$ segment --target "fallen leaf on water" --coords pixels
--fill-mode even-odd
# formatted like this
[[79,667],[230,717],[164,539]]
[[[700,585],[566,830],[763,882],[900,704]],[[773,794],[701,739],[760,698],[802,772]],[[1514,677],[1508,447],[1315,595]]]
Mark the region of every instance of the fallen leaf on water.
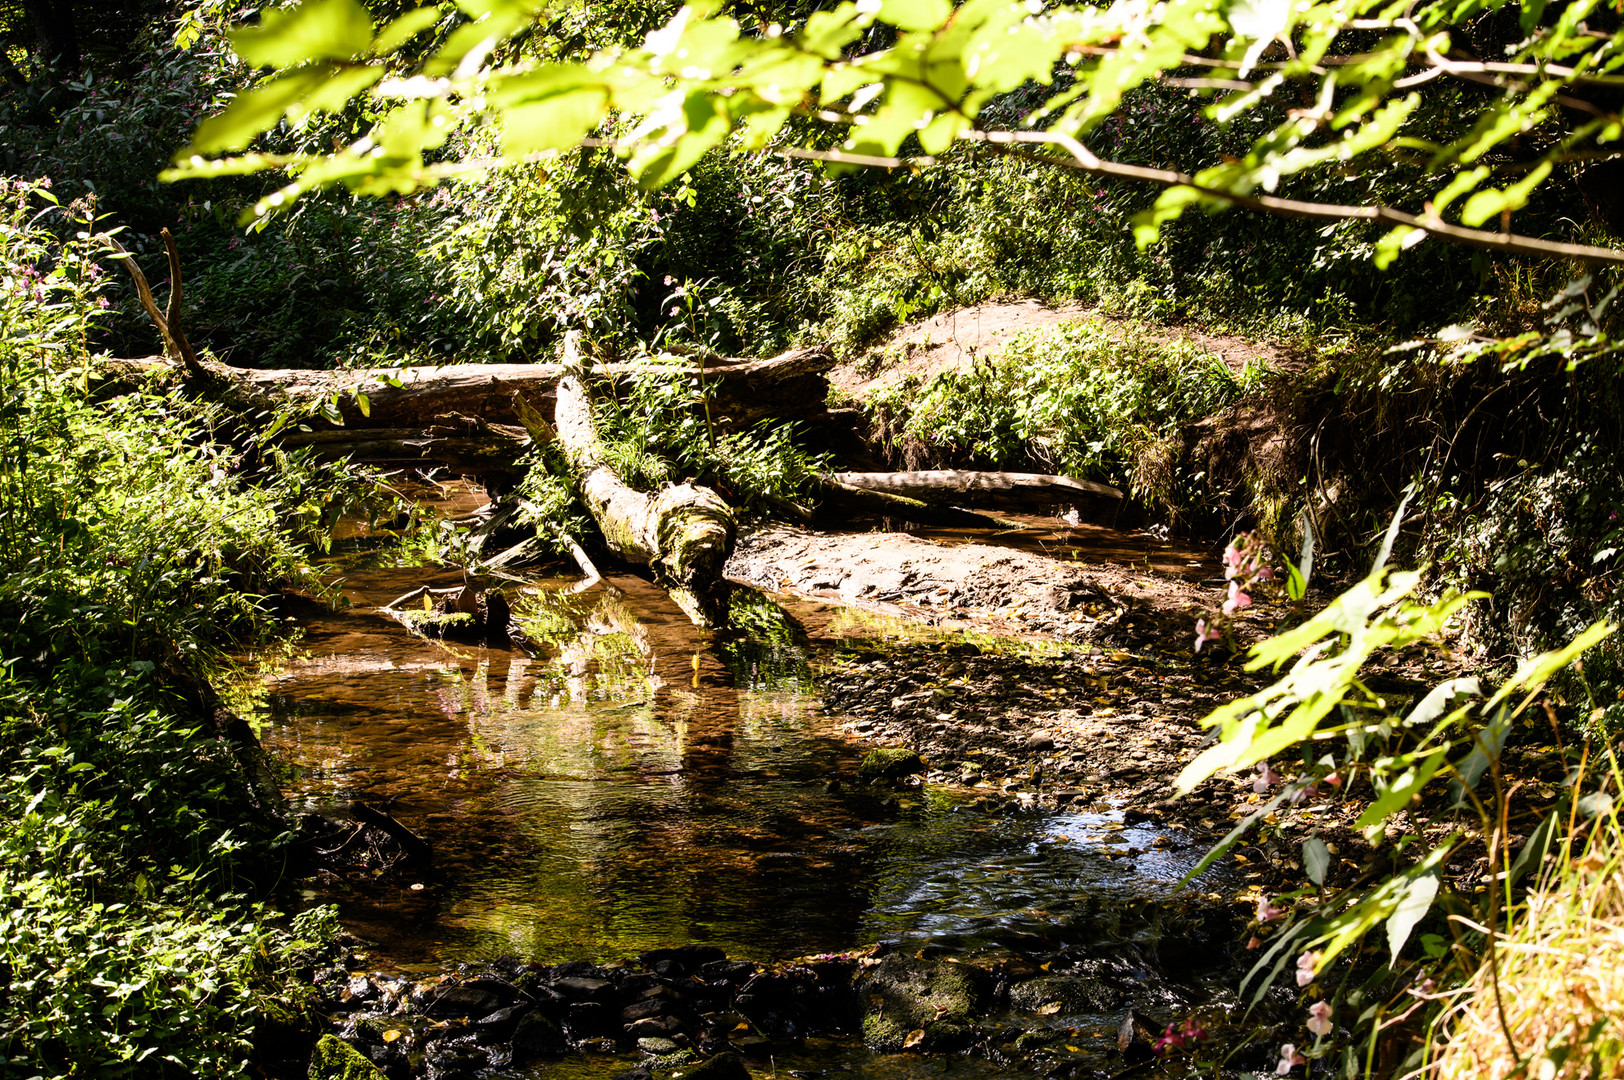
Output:
[[902,1046],[906,1049],[920,1045],[924,1041],[925,1033],[923,1029],[916,1029],[909,1033]]
[[1035,1010],[1039,1015],[1053,1015],[1061,1011],[1062,1005],[1060,1001],[1054,1001],[1043,1004]]
[[403,1033],[397,1029],[391,1029],[384,1032],[382,1038],[385,1043],[391,1043],[399,1039]]

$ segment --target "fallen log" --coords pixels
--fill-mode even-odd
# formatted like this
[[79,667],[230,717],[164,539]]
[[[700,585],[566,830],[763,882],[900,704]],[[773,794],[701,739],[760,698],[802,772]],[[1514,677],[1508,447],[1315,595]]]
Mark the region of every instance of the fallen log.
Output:
[[[542,417],[556,409],[555,389],[566,368],[561,364],[475,364],[324,371],[293,369],[254,370],[231,367],[203,359],[200,364],[214,380],[227,379],[234,385],[233,405],[252,403],[269,412],[301,402],[330,401],[336,405],[346,428],[425,428],[455,417],[477,417],[493,425],[523,425],[522,406],[515,404],[515,395]],[[791,350],[772,358],[696,364],[616,363],[595,366],[593,376],[611,381],[617,393],[630,389],[638,378],[702,376],[718,426],[744,428],[768,418],[792,418],[821,413],[828,390],[824,373],[836,363],[830,351],[821,346]],[[161,357],[106,361],[107,374],[127,378],[172,371],[175,365]],[[311,427],[327,428],[326,422],[313,419]]]
[[835,476],[821,478],[816,488],[822,510],[833,510],[848,514],[884,517],[930,526],[974,528],[998,528],[1005,524],[994,518],[957,507],[940,505],[888,491],[858,487],[841,482],[837,477],[850,474],[835,474]]
[[672,485],[652,494],[638,491],[625,484],[608,462],[594,423],[584,380],[577,333],[571,332],[565,339],[565,373],[559,378],[554,397],[554,429],[580,487],[584,503],[598,524],[609,551],[630,564],[649,567],[655,578],[698,626],[714,626],[725,614],[728,585],[720,573],[734,545],[735,525],[731,509],[710,489],[688,484]]
[[902,472],[846,472],[831,474],[834,481],[847,487],[902,496],[924,502],[1022,509],[1066,503],[1122,502],[1123,492],[1107,485],[1060,475],[962,470],[922,470]]

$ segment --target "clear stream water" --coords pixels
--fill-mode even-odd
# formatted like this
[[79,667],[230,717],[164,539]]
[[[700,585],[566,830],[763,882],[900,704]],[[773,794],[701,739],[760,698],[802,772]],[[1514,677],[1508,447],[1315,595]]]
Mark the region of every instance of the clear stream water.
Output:
[[[383,807],[434,844],[434,871],[424,881],[313,885],[309,899],[336,903],[347,926],[375,945],[368,962],[413,972],[509,954],[544,963],[583,958],[608,961],[659,946],[706,942],[744,959],[772,960],[896,941],[960,954],[1039,955],[1070,945],[1154,935],[1158,912],[1200,903],[1174,891],[1198,853],[1160,850],[1153,830],[1125,827],[1111,807],[989,816],[968,807],[970,793],[951,789],[879,791],[850,784],[864,747],[820,708],[808,667],[810,651],[770,618],[754,637],[724,639],[699,630],[654,585],[625,576],[582,596],[565,595],[560,581],[538,581],[521,611],[542,654],[424,641],[371,610],[415,586],[459,582],[456,573],[390,568],[345,570],[339,610],[308,606],[303,654],[273,677],[261,739],[284,767],[284,789],[295,808],[343,818],[352,799]],[[915,1063],[895,1075],[1001,1075],[990,1065]],[[811,1049],[825,1067],[859,1050]]]

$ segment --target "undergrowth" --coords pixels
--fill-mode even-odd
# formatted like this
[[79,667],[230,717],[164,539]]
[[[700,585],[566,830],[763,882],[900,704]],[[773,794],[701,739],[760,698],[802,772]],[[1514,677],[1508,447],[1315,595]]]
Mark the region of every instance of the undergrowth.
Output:
[[1118,327],[1091,320],[1068,323],[1051,332],[1025,332],[965,369],[940,372],[926,381],[908,377],[863,401],[885,455],[904,468],[955,466],[1057,473],[1113,483],[1176,522],[1197,492],[1182,439],[1182,429],[1263,386],[1276,375],[1262,364],[1249,362],[1238,372],[1190,342],[1168,342],[1143,326]]
[[[297,932],[280,930],[257,903],[280,875],[289,838],[278,811],[255,786],[253,754],[212,711],[207,679],[222,670],[230,644],[275,634],[277,621],[262,595],[274,582],[305,574],[305,528],[318,528],[333,492],[313,470],[278,454],[254,462],[210,439],[224,414],[176,395],[141,392],[100,395],[101,372],[85,347],[103,307],[99,291],[107,273],[86,207],[57,210],[40,188],[6,180],[0,232],[0,450],[0,753],[8,764],[0,790],[0,1072],[24,1075],[228,1076],[246,1070],[268,994],[284,995]],[[63,246],[40,226],[40,216],[70,216],[82,239]]]

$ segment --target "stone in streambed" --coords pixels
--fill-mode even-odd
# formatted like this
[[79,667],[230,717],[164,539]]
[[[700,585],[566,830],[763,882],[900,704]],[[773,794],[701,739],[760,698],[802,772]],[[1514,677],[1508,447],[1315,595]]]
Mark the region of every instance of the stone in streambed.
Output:
[[916,752],[903,748],[883,748],[870,751],[863,758],[858,770],[859,780],[871,783],[885,781],[893,782],[924,771],[924,764]]
[[318,1040],[310,1062],[308,1074],[309,1080],[385,1080],[384,1075],[370,1060],[349,1044],[331,1034],[325,1034]]
[[1103,985],[1098,979],[1066,974],[1058,974],[1036,978],[1012,987],[1009,993],[1011,1006],[1024,1011],[1040,1013],[1060,1012],[1065,1015],[1103,1012],[1119,1007],[1123,996],[1116,988]]
[[751,1075],[737,1055],[731,1052],[724,1052],[713,1057],[692,1068],[672,1073],[673,1080],[752,1080]]
[[874,1051],[887,1053],[910,1049],[925,1051],[960,1049],[975,1036],[970,1020],[984,999],[983,974],[976,967],[892,954],[864,974],[857,987],[859,999],[864,1002],[863,1032],[865,1043]]
[[534,1058],[561,1056],[569,1052],[569,1045],[560,1027],[552,1021],[533,1012],[519,1019],[511,1041],[513,1059],[516,1063]]

